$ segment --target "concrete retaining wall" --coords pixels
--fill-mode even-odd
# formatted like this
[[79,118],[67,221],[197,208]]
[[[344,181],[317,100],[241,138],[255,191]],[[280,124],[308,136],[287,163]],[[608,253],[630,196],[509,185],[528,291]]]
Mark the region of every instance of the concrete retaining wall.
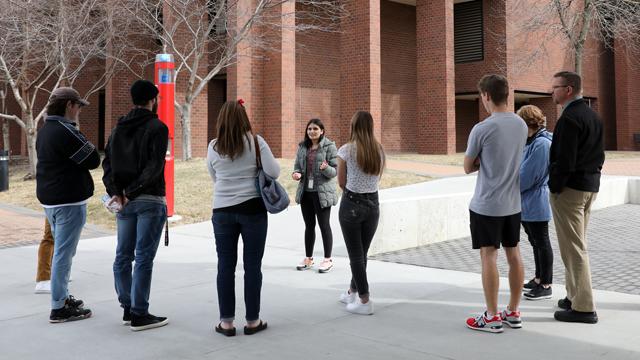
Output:
[[[475,175],[444,179],[387,190],[381,191],[381,216],[378,229],[368,254],[375,254],[420,246],[470,236],[468,206],[474,191],[476,179]],[[603,176],[600,191],[592,210],[630,203],[640,204],[640,177]]]

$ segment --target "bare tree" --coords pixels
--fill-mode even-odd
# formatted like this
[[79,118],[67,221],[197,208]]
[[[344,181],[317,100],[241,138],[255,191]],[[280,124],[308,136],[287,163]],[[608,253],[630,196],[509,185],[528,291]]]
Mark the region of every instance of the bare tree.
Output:
[[[578,74],[582,74],[585,51],[585,45],[588,39],[593,39],[603,44],[610,49],[614,49],[614,43],[622,45],[630,58],[640,55],[640,0],[554,0],[546,1],[515,0],[507,2],[506,11],[514,21],[510,23],[511,29],[510,33],[520,44],[526,44],[529,50],[518,52],[520,58],[516,59],[521,68],[525,68],[547,53],[548,44],[564,43],[565,47],[573,56],[575,70]],[[539,45],[531,50],[531,44]]]
[[[2,119],[2,126],[3,146],[3,150],[8,151],[9,155],[11,151],[10,132],[10,124],[8,119]],[[8,87],[5,82],[2,89],[0,89],[0,100],[1,104],[0,109],[0,113],[6,113],[6,99]]]
[[117,7],[113,0],[86,0],[82,1],[48,0],[28,0],[24,1],[0,0],[0,80],[7,83],[14,99],[21,109],[21,114],[0,113],[0,118],[15,121],[26,134],[28,155],[31,175],[35,175],[37,159],[35,146],[38,124],[45,114],[45,109],[37,109],[51,92],[60,85],[71,86],[82,76],[93,71],[100,74],[89,89],[84,94],[85,99],[102,88],[120,66],[128,66],[127,60],[119,56],[125,52],[127,37],[123,30],[129,29],[133,22],[128,13]]
[[[296,31],[337,31],[339,21],[346,13],[343,0],[254,0],[252,6],[244,8],[239,0],[122,0],[121,7],[129,9],[147,28],[148,33],[160,41],[164,51],[174,55],[176,66],[173,80],[186,79],[186,85],[180,87],[181,96],[175,98],[175,107],[182,130],[182,158],[187,161],[192,157],[191,138],[191,119],[194,102],[205,89],[208,83],[225,68],[236,63],[245,49],[264,50],[251,52],[256,56],[278,50],[272,41],[272,32],[286,27],[284,18],[295,19],[290,29]],[[300,4],[302,9],[285,13],[278,11],[281,5],[292,2]]]

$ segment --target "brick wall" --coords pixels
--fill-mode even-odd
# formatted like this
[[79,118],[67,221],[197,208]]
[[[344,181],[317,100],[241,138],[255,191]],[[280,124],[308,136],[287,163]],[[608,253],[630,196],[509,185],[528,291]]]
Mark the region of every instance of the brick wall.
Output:
[[417,73],[416,40],[416,11],[415,7],[384,0],[381,3],[381,46],[382,106],[382,143],[387,151],[402,152],[417,152],[416,121],[416,81]]
[[312,118],[320,118],[325,126],[325,136],[337,142],[338,147],[344,142],[349,133],[341,134],[340,98],[340,63],[341,59],[340,44],[340,34],[328,32],[304,32],[296,35],[296,80],[295,117],[296,121],[294,137],[299,143],[304,137],[306,123]]
[[551,98],[533,98],[529,101],[531,105],[534,105],[541,109],[546,118],[547,122],[546,126],[549,131],[553,132],[555,127],[556,121],[559,116],[560,112],[560,107],[554,103]]
[[504,45],[506,34],[506,22],[504,16],[504,12],[506,11],[505,0],[483,0],[484,50],[484,59],[481,61],[455,64],[455,89],[456,93],[462,93],[477,92],[477,81],[484,75],[490,73],[495,73],[506,75],[506,69],[507,63]]
[[337,139],[339,143],[345,142],[350,131],[350,121],[354,113],[359,110],[369,111],[374,119],[374,131],[377,138],[381,140],[381,57],[380,34],[380,0],[352,0],[345,5],[350,16],[342,20],[341,27],[341,52],[340,73],[341,77],[340,130],[341,139]]
[[637,58],[634,63],[628,56],[624,45],[620,43],[616,43],[615,64],[615,74],[616,114],[617,142],[618,150],[640,150],[640,146],[634,142],[633,138],[634,134],[640,134],[640,123],[639,119],[640,109],[640,103],[631,96],[640,92],[640,71],[637,70],[639,65]]
[[423,153],[450,154],[456,151],[455,108],[455,85],[453,1],[417,0],[416,6],[417,60],[417,118],[418,152]]
[[294,157],[296,152],[296,142],[295,93],[296,88],[295,73],[296,58],[295,54],[296,44],[294,27],[295,23],[295,17],[289,14],[295,13],[295,2],[284,2],[272,10],[272,15],[279,28],[271,30],[269,38],[276,50],[266,53],[267,59],[263,64],[263,82],[264,114],[263,133],[269,140],[271,149],[275,156],[282,157]]

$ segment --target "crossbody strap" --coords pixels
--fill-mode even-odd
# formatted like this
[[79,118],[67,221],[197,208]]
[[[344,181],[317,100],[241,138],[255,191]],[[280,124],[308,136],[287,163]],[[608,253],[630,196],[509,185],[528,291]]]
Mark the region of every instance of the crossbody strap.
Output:
[[261,157],[257,135],[253,135],[254,140],[254,144],[256,155],[256,165],[258,169],[262,169]]

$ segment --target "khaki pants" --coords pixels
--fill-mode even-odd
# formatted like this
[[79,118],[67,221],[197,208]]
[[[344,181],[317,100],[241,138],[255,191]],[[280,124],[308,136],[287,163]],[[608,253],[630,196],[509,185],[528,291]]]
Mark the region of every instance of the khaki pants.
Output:
[[36,280],[37,282],[50,280],[51,274],[51,263],[54,251],[54,241],[50,225],[47,219],[45,218],[44,234],[39,246],[38,252],[38,256],[37,273]]
[[579,191],[565,187],[561,194],[551,194],[550,199],[560,252],[565,268],[567,298],[572,302],[572,309],[576,311],[587,312],[595,311],[592,292],[591,276],[587,246],[586,232],[590,214],[591,207],[598,193]]

